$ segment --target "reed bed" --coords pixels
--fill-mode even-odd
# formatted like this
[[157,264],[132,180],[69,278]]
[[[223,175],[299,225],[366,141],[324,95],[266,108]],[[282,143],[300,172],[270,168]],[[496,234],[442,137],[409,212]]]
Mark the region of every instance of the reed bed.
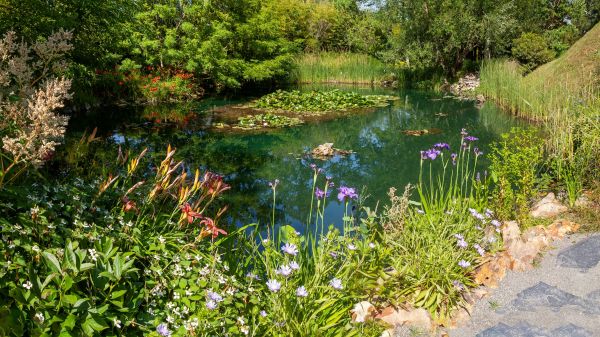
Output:
[[316,54],[304,54],[298,57],[295,61],[295,66],[292,75],[293,81],[297,83],[333,83],[356,84],[370,84],[380,82],[387,77],[388,71],[383,63],[375,58],[368,55],[352,53],[338,53],[324,52]]

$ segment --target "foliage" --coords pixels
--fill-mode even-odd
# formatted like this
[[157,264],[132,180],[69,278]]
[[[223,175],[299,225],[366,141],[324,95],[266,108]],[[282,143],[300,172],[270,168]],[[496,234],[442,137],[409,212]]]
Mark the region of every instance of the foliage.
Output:
[[555,57],[555,52],[549,48],[547,40],[544,37],[534,33],[525,33],[513,41],[512,55],[531,71],[540,65],[548,62]]
[[5,181],[12,181],[29,166],[39,167],[52,156],[56,146],[62,141],[69,118],[57,114],[56,110],[63,107],[65,101],[72,97],[69,92],[71,81],[63,77],[58,77],[67,67],[64,57],[72,48],[70,41],[72,36],[70,32],[60,31],[44,40],[40,40],[30,45],[25,42],[18,42],[18,38],[14,32],[8,32],[0,42],[0,132],[2,148],[4,152],[0,152],[0,189],[4,186]]
[[268,113],[264,114],[250,115],[238,118],[238,127],[244,129],[269,128],[276,128],[292,126],[298,125],[303,123],[303,121],[297,118],[284,116],[285,115],[279,115]]
[[464,300],[462,293],[475,285],[470,273],[481,257],[487,252],[498,250],[498,235],[500,223],[494,218],[494,213],[487,208],[488,197],[485,177],[480,177],[477,166],[479,159],[484,154],[474,144],[476,137],[470,136],[463,130],[461,142],[455,153],[451,153],[451,146],[446,143],[435,144],[432,148],[421,152],[421,168],[419,182],[416,187],[419,194],[418,203],[409,201],[409,189],[405,190],[403,197],[392,197],[392,206],[386,212],[386,217],[402,221],[402,226],[384,226],[384,241],[387,246],[392,248],[389,254],[389,262],[392,268],[386,279],[385,298],[389,298],[393,304],[405,303],[424,308],[442,320],[447,319],[453,308],[461,306]]
[[287,91],[279,90],[264,96],[252,103],[252,107],[269,111],[280,111],[301,112],[316,113],[321,112],[340,111],[350,109],[381,106],[386,106],[393,97],[381,95],[362,95],[352,92],[346,92],[335,89],[327,91],[314,91],[303,93],[297,90]]
[[536,194],[535,182],[538,170],[543,158],[541,139],[536,135],[536,131],[531,129],[525,129],[513,128],[510,132],[502,135],[502,139],[493,147],[490,156],[491,163],[490,168],[492,178],[495,184],[494,201],[499,217],[504,220],[516,219],[521,220],[527,218],[531,200]]

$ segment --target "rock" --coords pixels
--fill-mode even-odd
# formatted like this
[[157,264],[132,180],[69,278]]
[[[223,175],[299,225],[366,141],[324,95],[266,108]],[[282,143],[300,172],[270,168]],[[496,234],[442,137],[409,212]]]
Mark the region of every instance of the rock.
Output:
[[391,306],[384,309],[381,314],[375,317],[394,327],[401,326],[408,326],[420,329],[426,331],[430,331],[432,328],[432,321],[430,313],[426,310],[421,308],[410,310],[404,310],[402,309],[396,310]]
[[312,156],[318,159],[325,160],[335,155],[345,155],[350,154],[353,152],[352,151],[333,148],[333,143],[325,143],[318,146],[314,149],[311,152]]
[[466,97],[468,92],[473,92],[480,84],[480,80],[477,74],[470,73],[459,79],[457,83],[450,85],[450,92],[455,95],[459,97]]
[[373,317],[373,313],[377,310],[375,308],[370,302],[366,301],[362,301],[362,302],[356,304],[352,310],[351,309],[352,317],[352,321],[355,322],[364,322],[368,320]]
[[580,195],[576,200],[574,206],[580,208],[587,208],[591,206],[592,204],[592,203],[588,197],[584,195]]
[[559,202],[556,198],[554,193],[550,192],[547,196],[534,205],[530,213],[531,216],[535,218],[552,218],[569,210],[568,208]]

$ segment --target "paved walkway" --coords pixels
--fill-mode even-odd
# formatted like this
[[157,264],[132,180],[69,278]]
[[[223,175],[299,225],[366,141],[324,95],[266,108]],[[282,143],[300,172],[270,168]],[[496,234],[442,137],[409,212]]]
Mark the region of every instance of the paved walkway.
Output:
[[565,238],[552,244],[554,248],[546,251],[540,264],[532,270],[525,272],[509,272],[496,289],[492,290],[491,296],[484,298],[475,305],[471,320],[460,328],[448,331],[451,337],[600,337],[600,234],[577,234]]

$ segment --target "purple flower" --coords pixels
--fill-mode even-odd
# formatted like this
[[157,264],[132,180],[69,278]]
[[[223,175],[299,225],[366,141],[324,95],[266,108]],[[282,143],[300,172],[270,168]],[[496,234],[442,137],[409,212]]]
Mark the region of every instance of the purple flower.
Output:
[[453,165],[456,165],[457,157],[458,155],[456,153],[452,153],[451,156],[452,161]]
[[211,300],[210,300],[206,302],[206,305],[207,309],[212,310],[216,309],[217,307],[217,303],[215,301]]
[[299,264],[295,261],[292,261],[289,265],[289,267],[293,270],[299,270],[300,268]]
[[353,244],[351,243],[347,245],[348,250],[354,251],[355,249],[356,251],[356,246]]
[[462,137],[464,137],[468,135],[468,133],[465,128],[462,128],[461,131],[461,133],[460,133]]
[[337,290],[339,290],[343,289],[342,281],[340,279],[334,278],[329,282],[330,286]]
[[260,316],[264,317],[268,316],[267,315],[266,311],[262,310],[260,312]]
[[311,162],[310,167],[311,169],[315,170],[317,168],[316,164],[312,163]]
[[441,150],[445,149],[449,151],[450,149],[450,145],[447,143],[438,143],[433,146],[433,147],[437,149]]
[[463,239],[459,239],[457,242],[457,246],[463,249],[467,248],[468,247],[468,243]]
[[223,300],[222,296],[217,293],[214,292],[209,290],[207,293],[207,296],[210,300],[218,303],[223,301]]
[[338,254],[335,252],[333,251],[329,253],[332,258],[337,258]]
[[308,295],[308,293],[305,287],[306,286],[301,286],[296,289],[296,295],[299,297],[307,297]]
[[480,256],[484,256],[485,254],[485,250],[478,244],[476,244],[472,246],[476,249]]
[[476,210],[472,208],[469,208],[469,210],[472,216],[477,219],[482,221],[485,220],[485,217]]
[[490,222],[493,226],[497,227],[497,228],[501,226],[501,223],[497,220],[493,219],[495,220],[493,220]]
[[471,263],[467,261],[463,260],[462,260],[458,262],[458,265],[463,268],[467,268],[471,266]]
[[481,151],[480,150],[478,147],[474,147],[474,151],[473,149],[475,155],[478,156],[483,155],[483,152]]
[[315,197],[320,200],[321,198],[322,200],[325,196],[325,192],[319,188],[317,187],[315,191]]
[[281,283],[276,280],[272,279],[265,283],[270,291],[275,293],[279,291],[281,288]]
[[167,337],[171,335],[171,331],[169,330],[167,325],[165,323],[161,323],[161,324],[157,326],[156,330],[160,336]]
[[339,193],[338,194],[338,199],[341,203],[347,199],[355,199],[359,198],[354,188],[352,188],[344,186],[340,186],[338,189]]
[[296,245],[295,244],[287,243],[281,247],[281,249],[284,253],[295,256],[298,254],[298,250]]
[[276,273],[285,277],[289,277],[293,271],[291,267],[287,265],[282,265],[276,272]]
[[479,140],[479,138],[472,136],[467,136],[464,138],[466,141],[473,142]]
[[456,288],[460,291],[464,290],[465,288],[464,284],[457,280],[453,280],[452,283]]
[[456,234],[452,235],[457,239],[460,240],[464,240],[464,236],[460,234]]
[[441,153],[441,151],[437,149],[433,148],[431,149],[429,149],[423,152],[422,150],[421,154],[421,158],[424,160],[430,159],[431,160],[435,160]]
[[[485,210],[485,215],[489,218],[493,216],[494,214],[494,212],[492,210],[488,209]],[[485,176],[485,173],[484,174]]]

